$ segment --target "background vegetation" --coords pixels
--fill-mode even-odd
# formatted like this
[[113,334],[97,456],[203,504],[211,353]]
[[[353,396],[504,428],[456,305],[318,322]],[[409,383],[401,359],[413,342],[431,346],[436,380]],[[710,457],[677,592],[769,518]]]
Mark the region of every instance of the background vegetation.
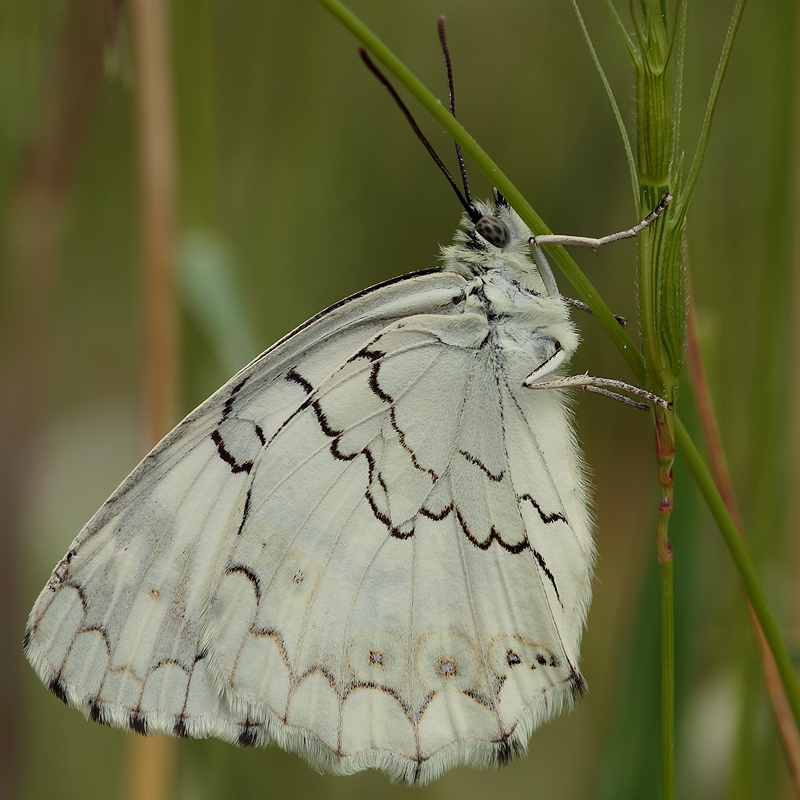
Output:
[[[111,798],[128,796],[130,735],[86,722],[43,689],[25,662],[20,647],[26,613],[69,541],[142,456],[140,314],[131,41],[123,7],[84,0],[8,0],[0,6],[0,183],[3,349],[0,592],[0,792],[10,797]],[[184,275],[178,420],[258,352],[318,310],[366,285],[436,263],[438,245],[449,242],[461,210],[400,114],[358,59],[354,39],[311,0],[175,0],[169,5],[178,143],[178,262]],[[796,0],[765,0],[747,8],[689,222],[689,259],[703,347],[735,489],[763,581],[793,652],[800,650],[798,587],[798,352],[796,266]],[[462,121],[557,232],[602,236],[636,221],[626,165],[615,122],[568,3],[558,0],[474,2],[470,0],[353,0],[350,5],[442,99],[447,93],[434,25],[446,13]],[[594,476],[599,564],[581,664],[591,692],[573,712],[534,733],[528,757],[498,773],[457,770],[414,794],[420,798],[651,798],[660,793],[659,604],[654,524],[659,500],[650,417],[591,396],[581,396],[577,422]],[[679,459],[670,537],[675,555],[678,797],[778,798],[791,796],[732,564]],[[298,759],[278,750],[242,751],[216,741],[175,743],[174,798],[402,796],[409,792],[373,772],[346,778],[319,777]],[[685,147],[692,149],[732,5],[729,0],[690,2],[684,121]],[[626,242],[576,256],[613,310],[635,323],[634,244]],[[618,98],[629,110],[632,91],[628,57],[599,0],[580,4]],[[584,340],[574,370],[629,380],[625,365],[590,317],[579,317]],[[234,310],[223,329],[211,333],[194,291],[210,273],[223,283],[211,292],[220,314]],[[453,164],[450,142],[419,115],[439,153]],[[681,416],[692,423],[691,394],[681,395]],[[474,194],[486,195],[491,187],[473,171]]]

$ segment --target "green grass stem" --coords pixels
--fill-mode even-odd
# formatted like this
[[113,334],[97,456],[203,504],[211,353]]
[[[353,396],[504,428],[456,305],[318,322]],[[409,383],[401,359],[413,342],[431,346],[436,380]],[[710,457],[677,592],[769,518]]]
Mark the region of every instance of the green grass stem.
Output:
[[661,695],[662,713],[661,717],[662,733],[662,770],[663,800],[675,800],[675,777],[674,773],[675,761],[674,745],[675,693],[674,592],[673,575],[674,561],[671,555],[660,563],[661,585],[661,648],[662,672]]

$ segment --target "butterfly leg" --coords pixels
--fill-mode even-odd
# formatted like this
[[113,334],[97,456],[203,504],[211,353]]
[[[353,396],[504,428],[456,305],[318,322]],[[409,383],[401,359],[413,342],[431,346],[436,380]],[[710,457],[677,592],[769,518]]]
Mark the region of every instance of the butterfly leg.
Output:
[[[586,391],[605,396],[627,405],[644,410],[649,409],[651,402],[668,408],[671,404],[656,395],[647,391],[614,379],[596,378],[586,374],[557,379],[541,383],[535,383],[541,378],[555,371],[567,358],[567,353],[556,340],[556,348],[555,353],[533,371],[522,383],[527,388],[568,388],[579,387]],[[611,390],[612,388],[627,392],[635,396],[643,398],[649,402],[639,402],[617,392]]]
[[[580,300],[561,295],[561,299],[570,306],[578,309],[591,315],[592,313],[591,308],[584,302]],[[620,327],[625,328],[627,324],[627,318],[618,315],[614,315],[615,320],[619,323]]]
[[672,199],[671,195],[665,192],[660,202],[645,218],[629,229],[599,238],[584,237],[563,235],[551,235],[533,236],[529,246],[533,249],[536,245],[547,244],[556,244],[585,247],[595,250],[600,246],[620,240],[634,237],[643,229],[651,224],[661,214]]
[[[589,391],[606,396],[632,406],[645,409],[649,408],[649,404],[655,404],[665,408],[671,408],[671,403],[648,391],[631,385],[618,380],[591,376],[585,374],[566,377],[540,383],[535,383],[536,378],[551,371],[547,369],[542,373],[542,367],[548,367],[555,358],[551,358],[536,370],[523,381],[523,386],[533,389],[564,388],[573,388],[580,387],[585,391]],[[647,403],[640,403],[615,392],[611,389],[619,390],[643,399]]]
[[523,385],[529,387],[535,381],[555,371],[567,358],[567,354],[559,342],[555,339],[555,352],[541,364],[523,381]]
[[537,267],[547,295],[556,297],[560,296],[552,270],[541,248],[541,244],[555,244],[586,247],[594,250],[603,245],[635,236],[643,229],[652,223],[663,211],[671,200],[672,196],[665,192],[659,204],[642,220],[631,228],[604,237],[598,238],[558,235],[549,235],[532,236],[528,242],[532,257]]

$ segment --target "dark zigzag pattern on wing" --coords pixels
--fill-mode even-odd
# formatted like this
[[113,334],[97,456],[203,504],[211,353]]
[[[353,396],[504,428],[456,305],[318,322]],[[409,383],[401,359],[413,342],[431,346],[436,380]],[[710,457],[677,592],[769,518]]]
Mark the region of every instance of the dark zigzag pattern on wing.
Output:
[[483,541],[478,540],[471,531],[459,509],[455,509],[456,516],[463,533],[469,541],[481,550],[487,551],[494,542],[511,554],[518,554],[529,549],[532,553],[540,567],[552,585],[559,602],[563,606],[554,576],[547,566],[544,558],[536,549],[531,546],[526,533],[523,539],[513,546],[505,542],[493,525],[490,530],[489,536]]
[[[320,404],[320,400],[313,397],[315,389],[310,382],[293,367],[285,374],[284,378],[301,386],[308,396],[296,413],[308,408],[313,411],[323,434],[331,439],[330,451],[335,460],[350,461],[362,454],[367,460],[369,485],[373,485],[375,478],[386,493],[386,485],[379,471],[376,477],[375,459],[368,446],[354,453],[345,453],[340,450],[341,437],[347,431],[336,429],[331,425]],[[367,345],[348,359],[347,364],[362,359],[372,362],[368,383],[369,387],[378,398],[389,405],[389,416],[392,427],[396,433],[401,446],[409,455],[413,465],[416,469],[429,475],[434,485],[439,478],[434,470],[420,465],[411,447],[406,443],[405,434],[397,422],[393,398],[383,390],[379,383],[378,376],[381,360],[387,353],[376,349],[372,349]],[[367,490],[365,497],[375,518],[384,525],[394,538],[405,539],[414,536],[414,525],[408,530],[402,530],[392,525],[391,519],[381,511],[376,500],[371,491]]]
[[537,511],[543,523],[548,524],[557,521],[567,523],[566,517],[561,512],[555,512],[551,514],[546,514],[535,499],[526,493],[518,497],[518,502],[529,501]]
[[463,450],[459,449],[457,452],[465,458],[470,463],[476,466],[493,482],[501,482],[505,475],[505,470],[501,470],[499,474],[492,473],[486,465],[475,456]]
[[[218,427],[211,432],[211,438],[215,445],[220,458],[229,465],[232,473],[236,474],[244,472],[249,474],[253,466],[252,460],[239,463],[235,457],[227,448],[222,435]],[[235,386],[223,406],[223,411],[218,426],[222,425],[233,412],[233,402],[249,378],[245,377],[242,381]],[[262,428],[258,424],[254,424],[254,431],[262,446],[267,442]]]

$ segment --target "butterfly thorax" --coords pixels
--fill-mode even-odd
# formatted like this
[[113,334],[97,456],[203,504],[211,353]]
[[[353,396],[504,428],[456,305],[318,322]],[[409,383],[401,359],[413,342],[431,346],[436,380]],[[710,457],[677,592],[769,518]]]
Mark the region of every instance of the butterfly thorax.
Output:
[[534,357],[548,358],[556,347],[571,355],[578,346],[579,336],[569,316],[568,306],[560,296],[548,296],[541,278],[529,254],[528,242],[532,233],[514,210],[500,198],[490,202],[476,203],[477,211],[482,215],[497,219],[505,228],[507,242],[501,247],[492,244],[477,231],[475,222],[465,213],[452,245],[442,248],[443,270],[458,273],[469,280],[464,307],[465,312],[475,312],[485,315],[493,339],[497,347],[508,354],[521,349],[530,357],[533,342],[546,350]]

